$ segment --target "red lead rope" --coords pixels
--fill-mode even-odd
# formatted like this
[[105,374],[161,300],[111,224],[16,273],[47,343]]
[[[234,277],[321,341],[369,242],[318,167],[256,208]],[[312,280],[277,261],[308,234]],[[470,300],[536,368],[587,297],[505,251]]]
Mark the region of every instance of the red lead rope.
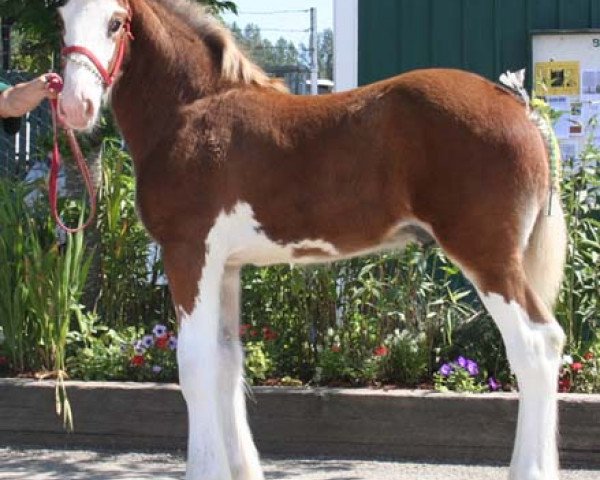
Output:
[[[65,231],[69,233],[76,233],[83,230],[89,226],[94,219],[96,211],[96,194],[88,167],[74,134],[71,129],[66,129],[66,135],[71,151],[80,171],[81,171],[90,200],[90,213],[88,218],[84,225],[76,228],[71,228],[65,225],[61,219],[58,212],[57,203],[58,198],[57,185],[58,176],[61,164],[61,158],[58,141],[58,100],[55,98],[50,100],[53,128],[53,146],[49,182],[49,200],[52,214],[58,226]],[[58,94],[62,91],[63,85],[63,81],[59,74],[48,74],[48,80],[49,88]]]

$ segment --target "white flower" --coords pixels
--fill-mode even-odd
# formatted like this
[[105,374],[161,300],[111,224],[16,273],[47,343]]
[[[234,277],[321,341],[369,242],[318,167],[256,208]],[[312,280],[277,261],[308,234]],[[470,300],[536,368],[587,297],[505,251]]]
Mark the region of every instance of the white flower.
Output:
[[571,355],[564,354],[562,358],[563,364],[568,365],[572,365],[573,363],[573,359]]
[[166,326],[161,324],[157,324],[153,329],[153,333],[156,338],[162,338],[166,337],[168,330]]
[[140,339],[138,341],[134,343],[134,353],[137,355],[142,355],[146,352],[146,348]]
[[151,335],[146,335],[141,339],[142,344],[145,348],[149,348],[153,346],[154,344],[154,337]]
[[156,374],[158,374],[162,371],[162,367],[158,365],[154,365],[152,368],[152,372]]

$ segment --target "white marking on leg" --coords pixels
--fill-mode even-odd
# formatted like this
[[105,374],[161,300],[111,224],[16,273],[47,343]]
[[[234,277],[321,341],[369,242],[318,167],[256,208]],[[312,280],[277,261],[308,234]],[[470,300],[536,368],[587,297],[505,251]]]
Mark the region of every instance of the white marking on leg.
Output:
[[263,480],[263,476],[258,453],[254,444],[247,420],[245,398],[245,385],[243,377],[243,351],[239,340],[240,290],[240,272],[238,268],[227,268],[224,276],[221,294],[221,325],[222,337],[220,351],[222,364],[221,368],[219,393],[221,397],[223,430],[229,462],[233,480]]
[[511,367],[517,377],[519,385],[519,416],[510,474],[510,480],[558,480],[558,457],[556,441],[557,431],[557,385],[561,353],[564,342],[564,334],[558,323],[546,324],[538,324],[531,321],[527,313],[514,301],[507,303],[502,296],[492,293],[485,295],[480,293],[482,300],[502,333]]
[[220,288],[224,265],[222,252],[218,249],[208,249],[199,285],[199,294],[192,313],[181,317],[178,347],[178,356],[180,384],[188,409],[189,424],[188,457],[186,480],[231,480],[231,476],[222,429],[220,399],[218,393],[219,355],[218,334],[220,295]]

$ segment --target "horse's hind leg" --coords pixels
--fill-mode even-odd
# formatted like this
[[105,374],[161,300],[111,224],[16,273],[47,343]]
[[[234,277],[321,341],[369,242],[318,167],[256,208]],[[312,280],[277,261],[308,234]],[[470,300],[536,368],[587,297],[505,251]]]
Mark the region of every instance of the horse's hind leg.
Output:
[[518,423],[510,473],[510,480],[558,480],[557,423],[557,383],[564,338],[564,333],[548,309],[556,296],[562,276],[566,246],[566,234],[560,206],[556,204],[553,217],[546,216],[544,210],[538,215],[532,233],[521,234],[515,226],[511,233],[509,222],[489,222],[475,230],[471,225],[468,231],[478,233],[468,248],[461,244],[467,236],[456,237],[456,232],[468,230],[453,230],[437,239],[464,269],[479,291],[480,297],[501,331],[511,367],[517,377],[520,397]]
[[221,361],[220,381],[219,391],[222,413],[223,429],[228,457],[233,480],[260,480],[264,479],[260,463],[258,453],[254,444],[246,416],[245,393],[243,374],[243,351],[239,339],[240,297],[240,270],[236,267],[228,267],[225,271],[221,292],[221,344],[219,349]]
[[[518,422],[510,473],[510,480],[558,480],[558,460],[556,443],[557,411],[557,382],[564,335],[559,325],[541,305],[539,313],[535,307],[522,307],[519,301],[507,298],[505,292],[479,292],[483,302],[493,317],[502,334],[511,366],[517,377],[520,396]],[[527,285],[522,284],[523,294],[533,299],[538,297]],[[520,282],[507,276],[505,280],[517,283]]]

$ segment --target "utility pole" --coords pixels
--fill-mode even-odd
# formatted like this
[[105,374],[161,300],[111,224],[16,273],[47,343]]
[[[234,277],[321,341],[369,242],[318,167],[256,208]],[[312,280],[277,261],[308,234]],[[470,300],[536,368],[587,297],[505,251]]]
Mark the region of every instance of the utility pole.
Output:
[[318,75],[319,73],[318,56],[317,22],[317,15],[316,8],[311,8],[310,11],[311,20],[310,35],[311,73],[311,95],[318,95]]

